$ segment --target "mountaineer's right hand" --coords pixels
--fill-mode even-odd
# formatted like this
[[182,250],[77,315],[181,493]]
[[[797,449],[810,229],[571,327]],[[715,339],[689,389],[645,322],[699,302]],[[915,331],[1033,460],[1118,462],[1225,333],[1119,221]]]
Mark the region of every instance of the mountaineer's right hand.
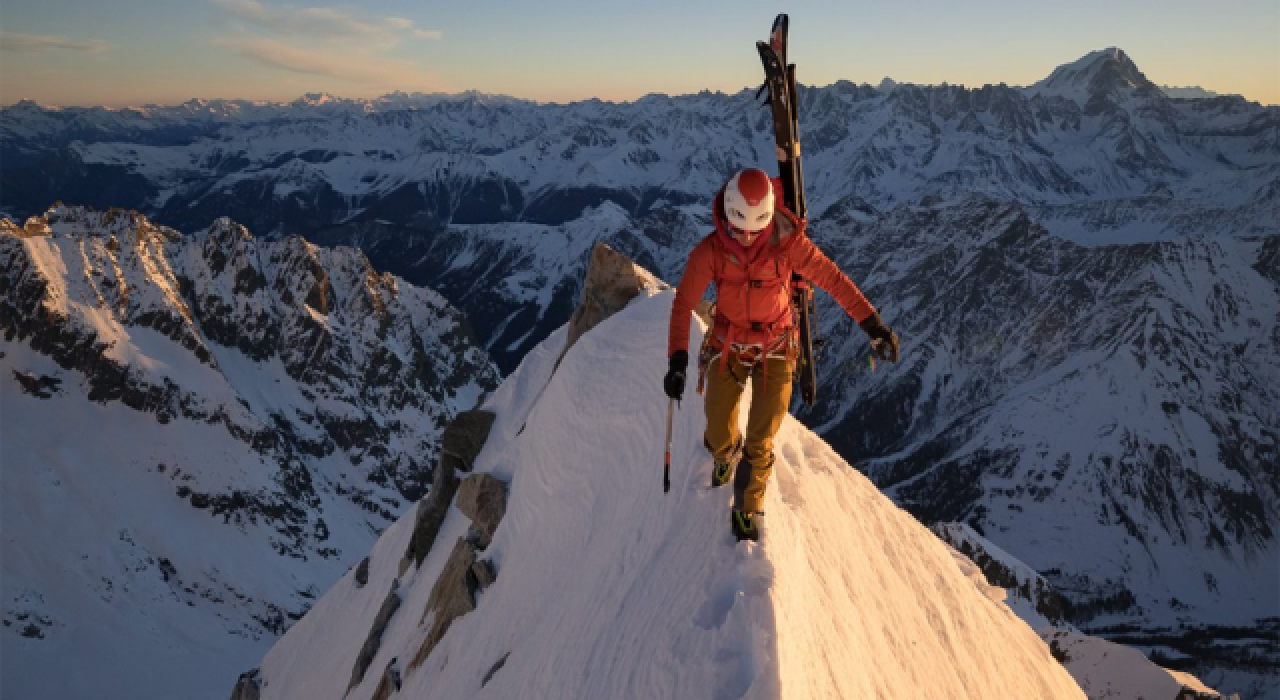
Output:
[[688,362],[688,354],[686,350],[678,350],[669,357],[669,369],[664,378],[663,386],[666,393],[671,399],[680,400],[684,392],[686,381],[686,373]]

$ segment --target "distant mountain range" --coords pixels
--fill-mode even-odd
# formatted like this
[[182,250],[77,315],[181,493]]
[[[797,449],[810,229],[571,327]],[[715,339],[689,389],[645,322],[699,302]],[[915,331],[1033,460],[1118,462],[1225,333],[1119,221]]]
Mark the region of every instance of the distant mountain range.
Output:
[[[1279,618],[1280,457],[1280,110],[1233,97],[1180,98],[1151,83],[1122,50],[1091,52],[1029,88],[841,84],[800,90],[801,134],[813,237],[860,284],[904,339],[904,363],[870,372],[860,332],[822,297],[820,403],[799,417],[923,521],[960,520],[1039,571],[1068,597],[1077,625],[1175,653],[1185,639],[1229,639],[1255,629],[1274,656],[1280,640],[1270,619]],[[566,320],[578,296],[587,252],[600,239],[673,282],[694,242],[709,229],[709,197],[736,167],[774,164],[767,112],[747,91],[552,106],[477,94],[348,100],[316,95],[283,106],[227,101],[138,110],[46,109],[25,102],[0,111],[0,211],[20,219],[60,201],[136,208],[158,222],[193,232],[226,215],[268,240],[299,234],[316,244],[359,246],[375,268],[436,289],[463,313],[503,374]],[[1182,661],[1257,668],[1276,661],[1208,658],[1200,650]]]

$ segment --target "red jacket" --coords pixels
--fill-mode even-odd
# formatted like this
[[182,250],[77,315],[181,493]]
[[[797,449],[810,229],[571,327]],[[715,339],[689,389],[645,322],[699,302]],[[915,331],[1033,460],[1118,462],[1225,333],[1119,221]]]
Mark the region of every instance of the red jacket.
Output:
[[[719,348],[733,343],[766,345],[795,326],[791,303],[791,275],[794,271],[829,293],[854,320],[860,322],[876,312],[856,286],[805,235],[806,222],[800,220],[779,202],[772,222],[748,249],[732,238],[722,215],[722,192],[717,195],[713,209],[715,228],[692,251],[677,290],[670,319],[668,355],[688,348],[691,312],[709,284],[715,282],[717,289],[712,344]],[[775,191],[781,191],[781,182],[774,180]]]

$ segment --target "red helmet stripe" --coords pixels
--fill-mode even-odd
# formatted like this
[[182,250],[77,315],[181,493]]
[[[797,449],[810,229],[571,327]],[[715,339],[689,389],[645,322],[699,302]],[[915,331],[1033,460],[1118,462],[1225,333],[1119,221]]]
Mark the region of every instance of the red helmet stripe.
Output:
[[759,205],[771,192],[771,184],[768,175],[759,169],[747,169],[741,173],[738,182],[738,188],[746,202],[753,207]]

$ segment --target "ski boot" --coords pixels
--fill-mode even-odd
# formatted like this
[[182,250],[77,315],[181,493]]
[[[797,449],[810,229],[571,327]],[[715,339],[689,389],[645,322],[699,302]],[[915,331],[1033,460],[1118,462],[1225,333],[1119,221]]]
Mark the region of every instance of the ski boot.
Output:
[[758,542],[760,537],[759,524],[759,513],[751,513],[736,509],[731,511],[731,521],[733,533],[738,541],[749,540]]
[[[734,448],[724,461],[717,459],[713,461],[713,468],[711,478],[711,487],[715,488],[728,483],[732,477],[736,466],[742,457],[745,443],[744,437],[740,437]],[[710,452],[711,450],[704,437],[704,444]]]

